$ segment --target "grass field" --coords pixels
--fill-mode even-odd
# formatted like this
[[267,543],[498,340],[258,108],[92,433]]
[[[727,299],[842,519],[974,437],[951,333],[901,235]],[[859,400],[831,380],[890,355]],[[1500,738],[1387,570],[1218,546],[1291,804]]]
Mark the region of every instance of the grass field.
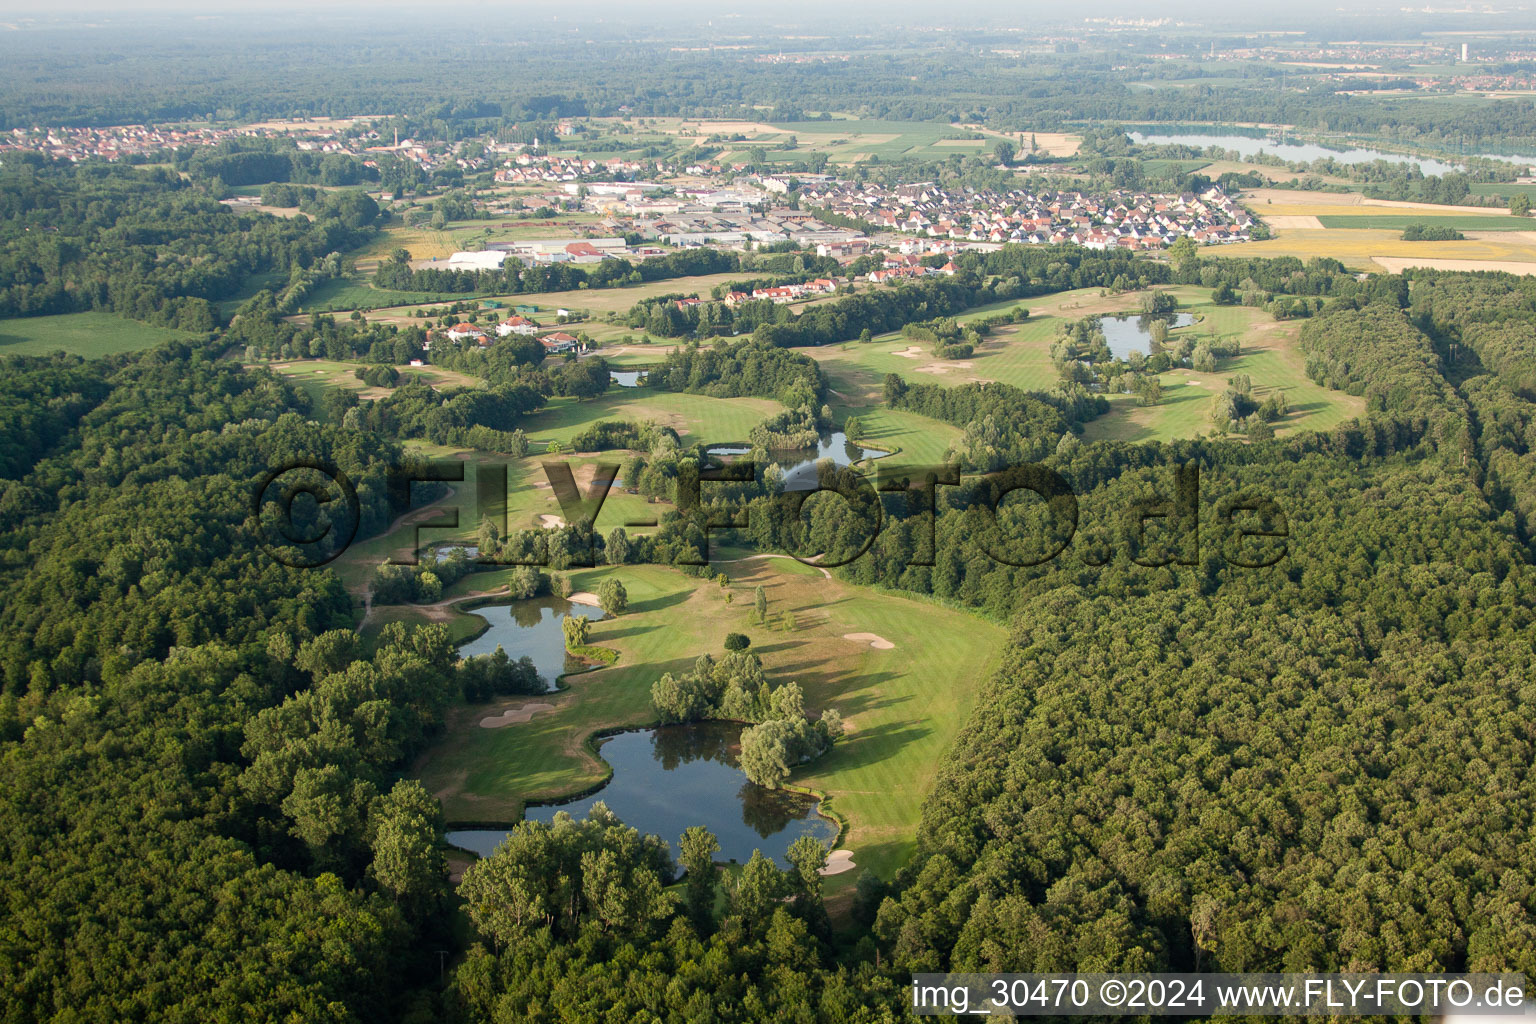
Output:
[[187,337],[183,332],[154,326],[103,312],[78,313],[0,320],[0,355],[42,355],[61,350],[80,357],[92,358],[149,348],[168,340]]
[[[621,578],[630,595],[630,612],[593,625],[592,642],[620,651],[616,666],[567,678],[569,688],[553,700],[555,709],[526,723],[498,729],[480,729],[478,721],[510,701],[455,709],[445,737],[419,760],[413,771],[442,801],[450,821],[517,821],[526,801],[551,799],[588,788],[605,778],[606,769],[586,742],[596,730],[647,725],[655,719],[649,703],[649,685],[664,672],[687,671],[698,654],[719,651],[720,638],[730,629],[748,634],[772,679],[799,681],[812,712],[835,706],[848,724],[847,736],[827,757],[797,772],[790,782],[822,791],[850,826],[842,844],[853,851],[860,868],[887,876],[910,855],[922,801],[932,789],[940,762],[969,713],[1003,635],[999,628],[964,613],[909,599],[850,587],[788,560],[757,560],[719,565],[732,576],[729,591],[654,565],[574,572],[574,584],[590,591],[609,573]],[[768,595],[771,615],[793,610],[797,627],[787,633],[754,624],[750,593],[760,584]],[[849,632],[872,632],[893,641],[897,649],[881,651],[843,637]],[[470,578],[482,590],[497,573]]]

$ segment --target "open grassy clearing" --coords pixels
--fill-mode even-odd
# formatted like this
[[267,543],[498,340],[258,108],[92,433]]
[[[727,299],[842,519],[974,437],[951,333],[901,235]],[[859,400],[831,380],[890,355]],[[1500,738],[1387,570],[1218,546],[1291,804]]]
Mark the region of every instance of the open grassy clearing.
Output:
[[93,358],[150,348],[165,341],[189,337],[184,332],[150,325],[105,312],[84,312],[46,316],[0,319],[0,355],[43,355],[62,350],[72,355]]
[[[717,652],[725,631],[747,632],[772,679],[799,681],[812,711],[835,706],[849,725],[845,738],[826,758],[795,773],[791,783],[821,790],[851,826],[841,845],[853,850],[860,868],[887,876],[909,856],[922,801],[931,790],[940,761],[970,712],[978,686],[992,663],[1002,632],[987,622],[924,602],[850,587],[792,561],[764,559],[720,565],[732,577],[729,591],[666,568],[646,565],[573,572],[577,587],[592,591],[606,575],[618,575],[631,595],[628,614],[593,624],[593,642],[621,652],[614,667],[567,677],[568,689],[550,700],[556,709],[505,729],[480,729],[477,720],[497,709],[497,703],[455,709],[445,737],[418,761],[414,772],[443,802],[452,821],[516,821],[526,801],[552,799],[599,784],[608,771],[587,745],[596,730],[651,724],[650,684],[664,672],[687,671],[699,653]],[[793,633],[758,627],[751,610],[751,592],[762,584],[773,615],[791,609],[797,620]],[[895,650],[878,650],[843,637],[849,632],[870,632],[893,641]]]

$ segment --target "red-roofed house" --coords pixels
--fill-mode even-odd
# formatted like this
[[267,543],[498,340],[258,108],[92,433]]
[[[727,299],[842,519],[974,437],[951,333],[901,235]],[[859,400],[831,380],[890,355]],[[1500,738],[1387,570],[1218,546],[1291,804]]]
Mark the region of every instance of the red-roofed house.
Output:
[[447,329],[446,335],[450,340],[457,341],[482,338],[485,336],[483,331],[474,325],[466,322],[456,324]]

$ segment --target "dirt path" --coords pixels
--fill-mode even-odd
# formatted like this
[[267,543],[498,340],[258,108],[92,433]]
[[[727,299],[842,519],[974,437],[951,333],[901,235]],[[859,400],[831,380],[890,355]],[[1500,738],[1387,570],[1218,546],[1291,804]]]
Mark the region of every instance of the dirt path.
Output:
[[[384,536],[388,537],[403,525],[408,525],[438,510],[438,506],[456,497],[459,489],[450,485],[445,495],[422,507],[405,512],[392,521],[384,532]],[[366,628],[373,614],[373,601],[371,587],[365,582],[351,589],[355,595],[360,594],[364,604],[365,613],[355,630],[360,633]]]

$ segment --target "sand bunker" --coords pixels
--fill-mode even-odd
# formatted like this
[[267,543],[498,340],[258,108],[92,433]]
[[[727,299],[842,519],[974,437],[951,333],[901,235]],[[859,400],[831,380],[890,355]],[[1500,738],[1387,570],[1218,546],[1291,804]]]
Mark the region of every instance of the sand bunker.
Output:
[[860,642],[867,642],[871,648],[882,650],[894,649],[895,645],[891,642],[876,634],[867,632],[844,633],[844,639]]
[[921,348],[917,346],[909,346],[908,348],[894,353],[895,355],[914,359],[924,357],[925,354]]
[[596,607],[600,607],[601,603],[599,599],[595,594],[588,592],[576,592],[570,595],[566,598],[570,603]]
[[479,723],[482,728],[499,728],[511,724],[529,722],[536,712],[552,710],[555,705],[535,702],[523,705],[516,708],[510,708],[497,715],[482,718]]
[[541,527],[547,529],[555,529],[564,527],[566,524],[563,518],[559,516],[551,514],[541,514],[538,518]]
[[853,860],[853,852],[845,849],[832,851],[829,855],[827,865],[818,870],[818,874],[824,876],[837,875],[853,869],[857,866]]

